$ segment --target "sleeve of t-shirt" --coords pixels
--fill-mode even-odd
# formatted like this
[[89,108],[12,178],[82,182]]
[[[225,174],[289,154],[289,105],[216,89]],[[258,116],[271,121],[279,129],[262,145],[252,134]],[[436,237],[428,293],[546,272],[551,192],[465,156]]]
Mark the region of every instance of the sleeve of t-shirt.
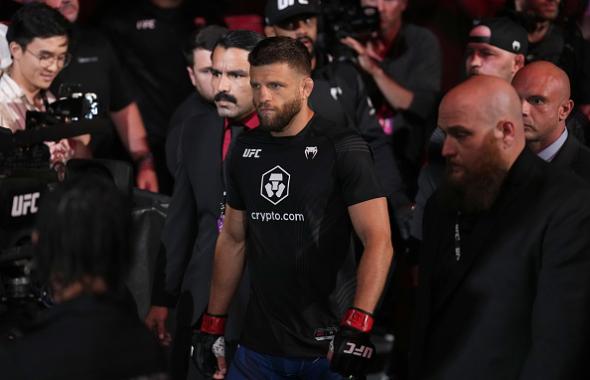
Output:
[[345,204],[349,206],[372,199],[386,196],[385,195],[375,171],[372,156],[366,142],[359,135],[347,135],[335,141],[336,157],[336,174],[341,187],[342,194]]
[[239,139],[234,147],[229,152],[223,164],[225,165],[225,169],[224,173],[226,185],[226,190],[227,204],[234,209],[241,210],[245,210],[245,205],[237,184],[236,178],[240,174],[238,169],[239,155],[234,154],[237,150]]

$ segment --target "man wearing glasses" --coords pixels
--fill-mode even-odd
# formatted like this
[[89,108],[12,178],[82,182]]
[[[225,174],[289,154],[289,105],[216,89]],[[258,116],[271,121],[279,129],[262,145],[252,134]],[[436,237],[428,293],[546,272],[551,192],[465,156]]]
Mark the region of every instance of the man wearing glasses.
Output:
[[[4,71],[0,73],[0,126],[10,129],[13,133],[18,130],[26,129],[26,111],[42,111],[55,99],[47,90],[56,76],[70,62],[70,56],[68,52],[69,32],[69,25],[67,20],[57,11],[42,4],[28,4],[14,14],[6,35],[13,63]],[[47,143],[50,151],[52,164],[62,163],[75,156],[84,157],[87,151],[85,145],[89,142],[87,137],[71,139],[64,139],[57,142]]]

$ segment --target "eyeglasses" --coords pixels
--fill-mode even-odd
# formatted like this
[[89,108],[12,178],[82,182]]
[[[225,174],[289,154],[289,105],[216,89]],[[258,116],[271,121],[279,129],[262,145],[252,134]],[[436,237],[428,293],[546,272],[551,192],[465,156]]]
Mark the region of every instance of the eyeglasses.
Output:
[[62,68],[67,66],[70,62],[72,57],[70,53],[68,53],[56,56],[56,55],[49,53],[43,52],[36,54],[32,52],[27,49],[24,50],[37,58],[41,67],[46,68],[50,67],[54,63],[56,63],[58,68]]

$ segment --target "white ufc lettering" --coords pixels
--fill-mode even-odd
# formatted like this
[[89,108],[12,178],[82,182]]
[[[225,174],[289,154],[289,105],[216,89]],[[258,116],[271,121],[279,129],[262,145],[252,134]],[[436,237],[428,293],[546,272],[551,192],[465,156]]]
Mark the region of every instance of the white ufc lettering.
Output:
[[371,359],[373,352],[373,348],[362,345],[358,347],[357,346],[357,345],[351,342],[347,342],[346,345],[347,345],[347,349],[343,350],[343,353],[347,354],[351,354],[355,356],[358,356]]
[[34,193],[21,195],[17,195],[13,197],[13,202],[12,206],[11,215],[13,217],[23,216],[29,214],[35,214],[38,210],[36,202],[40,195],[40,192]]
[[306,5],[308,4],[308,0],[281,0],[277,0],[278,8],[279,11],[284,9],[295,4],[295,1],[297,1],[299,4]]
[[243,153],[243,157],[248,158],[260,158],[260,155],[261,149],[252,149],[246,148]]

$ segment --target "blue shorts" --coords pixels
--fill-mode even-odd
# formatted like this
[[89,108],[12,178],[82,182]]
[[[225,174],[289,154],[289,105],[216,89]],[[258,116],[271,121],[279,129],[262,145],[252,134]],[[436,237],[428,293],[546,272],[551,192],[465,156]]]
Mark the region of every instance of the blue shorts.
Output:
[[342,380],[345,378],[330,370],[328,361],[326,357],[310,358],[292,358],[262,354],[247,348],[243,346],[239,346],[235,354],[226,378],[226,380],[272,380],[287,379],[322,380]]

